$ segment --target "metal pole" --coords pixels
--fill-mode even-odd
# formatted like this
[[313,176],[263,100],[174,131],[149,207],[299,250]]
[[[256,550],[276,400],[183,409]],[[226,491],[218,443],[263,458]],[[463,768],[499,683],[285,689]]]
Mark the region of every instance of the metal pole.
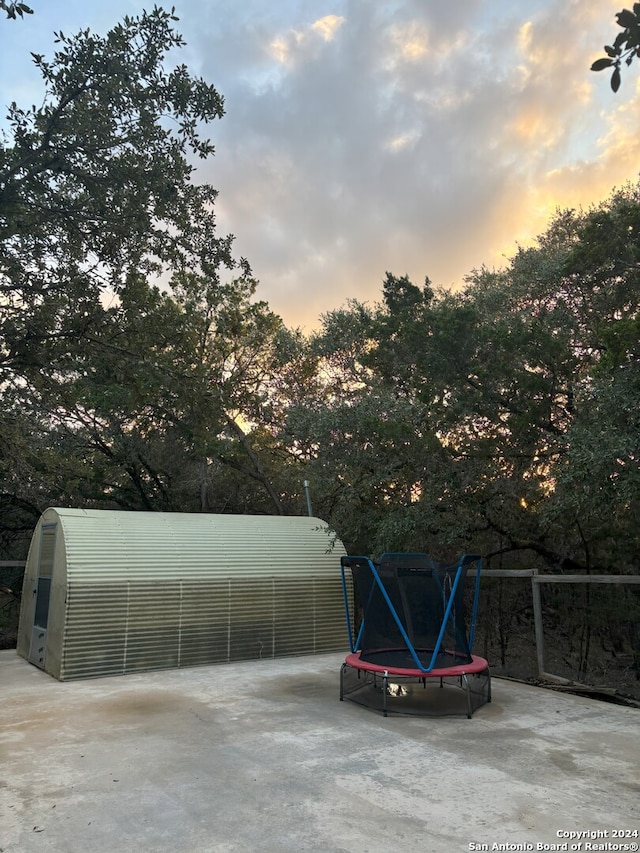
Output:
[[542,611],[540,588],[536,580],[538,573],[535,569],[532,578],[532,598],[533,604],[534,624],[536,647],[538,671],[539,677],[544,677],[545,671],[544,634]]
[[309,485],[309,480],[304,480],[304,486],[306,498],[308,516],[312,518],[313,514],[310,496]]

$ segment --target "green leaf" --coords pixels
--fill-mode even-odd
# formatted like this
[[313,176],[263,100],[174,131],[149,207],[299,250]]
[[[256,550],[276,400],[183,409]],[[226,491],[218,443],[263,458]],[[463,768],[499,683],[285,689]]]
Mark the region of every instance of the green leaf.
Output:
[[617,66],[612,73],[611,82],[611,87],[614,93],[618,91],[621,81],[620,71]]
[[616,50],[617,48],[619,53],[621,48],[626,42],[628,37],[627,32],[622,32],[617,35],[613,45]]
[[620,26],[628,29],[637,27],[640,23],[640,22],[634,13],[624,8],[621,12],[617,13],[616,17],[617,21]]
[[591,69],[593,71],[600,71],[612,66],[614,64],[614,60],[610,58],[604,57],[597,60],[592,64]]

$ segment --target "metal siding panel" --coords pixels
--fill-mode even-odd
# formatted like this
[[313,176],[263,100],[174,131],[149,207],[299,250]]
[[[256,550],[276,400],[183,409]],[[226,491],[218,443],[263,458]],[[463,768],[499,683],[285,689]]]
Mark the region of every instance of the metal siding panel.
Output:
[[277,586],[277,599],[275,615],[276,625],[276,655],[287,655],[313,653],[314,649],[315,620],[314,579],[286,579],[278,579]]
[[226,516],[201,514],[133,513],[110,511],[87,511],[79,517],[60,510],[65,529],[69,573],[97,579],[101,576],[134,576],[197,578],[223,574],[254,576],[296,576],[329,572],[334,575],[336,562],[345,550],[338,542],[333,553],[328,553],[330,542],[323,521],[301,517]]
[[[341,584],[337,585],[332,583],[327,579],[323,579],[317,583],[316,598],[316,619],[315,623],[316,631],[316,641],[314,651],[318,653],[333,651],[348,650],[348,634],[346,626],[344,599]],[[348,589],[349,599],[351,599],[351,593]]]
[[269,658],[273,658],[274,634],[274,595],[273,580],[269,578],[251,579],[234,577],[230,585],[230,632],[229,661]]
[[344,650],[347,644],[342,590],[325,578],[297,579],[229,579],[197,585],[140,583],[91,585],[70,588],[67,629],[62,679],[69,679],[168,668]]
[[227,578],[204,583],[182,582],[180,642],[180,666],[227,662],[229,658],[229,591],[230,583]]
[[127,626],[127,586],[108,584],[98,584],[84,585],[71,583],[68,587],[67,606],[64,646],[60,676],[62,680],[100,675],[124,673]]
[[344,548],[337,540],[333,551],[324,521],[302,517],[260,517],[102,511],[58,510],[64,529],[68,572],[67,618],[61,679],[68,679],[146,670],[346,649],[347,643],[339,564]]
[[128,583],[128,600],[126,646],[124,672],[177,667],[179,662],[179,613],[180,591],[179,583],[170,581],[154,582],[137,581]]

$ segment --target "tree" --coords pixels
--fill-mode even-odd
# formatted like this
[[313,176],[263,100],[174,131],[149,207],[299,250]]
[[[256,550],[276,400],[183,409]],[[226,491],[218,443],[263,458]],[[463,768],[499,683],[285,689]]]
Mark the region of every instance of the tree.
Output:
[[[638,360],[640,208],[637,186],[629,186],[589,211],[560,211],[534,247],[519,251],[507,268],[499,273],[480,272],[474,276],[465,295],[483,321],[472,335],[475,351],[460,372],[467,380],[459,389],[475,430],[468,442],[456,435],[468,458],[481,462],[485,444],[486,464],[477,467],[484,474],[477,504],[489,525],[512,552],[525,548],[555,568],[625,572],[634,568],[634,534],[629,522],[637,502],[637,458],[631,449],[638,436],[631,413],[640,401],[636,400]],[[465,383],[472,385],[474,396],[464,392]]]
[[591,67],[592,72],[613,68],[610,84],[613,91],[617,92],[621,83],[621,67],[623,60],[628,67],[635,58],[640,57],[640,3],[634,3],[633,10],[624,9],[616,15],[617,24],[624,29],[618,34],[612,45],[605,45],[604,49],[607,55],[595,61]]
[[194,184],[190,155],[205,157],[213,153],[213,144],[199,135],[199,124],[223,116],[223,100],[211,85],[191,77],[183,65],[168,72],[163,66],[166,53],[184,42],[172,28],[173,15],[158,8],[137,18],[126,18],[102,39],[86,30],[73,37],[56,34],[60,47],[52,62],[33,56],[47,86],[44,106],[23,109],[12,103],[8,117],[13,137],[0,148],[0,367],[13,373],[60,368],[69,351],[81,340],[86,344],[107,318],[100,297],[110,291],[119,297],[138,276],[162,275],[188,268],[218,280],[220,267],[235,268],[230,237],[218,238],[211,209],[217,194],[211,186]]
[[[188,73],[185,67],[165,68],[166,55],[184,42],[173,29],[174,15],[157,8],[136,18],[127,17],[102,38],[86,30],[72,37],[57,33],[58,50],[52,60],[33,56],[45,83],[44,105],[24,109],[12,103],[9,112],[10,131],[0,145],[0,393],[2,400],[0,467],[3,517],[17,532],[30,525],[45,506],[54,502],[85,504],[105,500],[137,507],[180,507],[166,491],[170,474],[185,470],[186,445],[162,426],[192,392],[197,351],[187,352],[190,343],[186,306],[154,284],[190,275],[212,294],[220,290],[220,304],[253,286],[248,264],[232,257],[232,237],[217,235],[213,213],[216,192],[211,186],[195,184],[194,158],[211,156],[214,145],[200,134],[201,125],[223,116],[223,100],[214,87]],[[181,369],[172,362],[179,354]]]
[[565,279],[579,296],[581,304],[579,333],[583,360],[588,359],[590,366],[575,387],[575,411],[564,440],[564,452],[556,473],[556,486],[545,508],[548,517],[561,521],[563,527],[576,530],[582,541],[583,563],[588,570],[595,564],[625,571],[635,569],[637,562],[637,542],[635,522],[640,506],[640,461],[638,454],[640,385],[640,187],[631,185],[615,192],[608,201],[580,217],[576,241],[563,263]]
[[316,367],[296,400],[292,400],[280,439],[302,466],[300,477],[311,480],[315,510],[333,525],[349,549],[375,553],[387,550],[431,548],[437,552],[450,545],[441,520],[443,503],[430,516],[425,504],[436,504],[442,493],[440,486],[446,479],[447,460],[430,417],[429,402],[420,399],[421,387],[417,364],[429,333],[433,293],[428,283],[421,289],[406,278],[387,274],[383,284],[383,302],[371,308],[354,301],[345,308],[326,314],[321,330],[310,338],[307,365]]
[[586,211],[559,211],[534,247],[520,250],[504,270],[475,270],[463,290],[455,293],[416,287],[404,277],[386,276],[381,302],[371,308],[354,303],[325,317],[322,330],[308,344],[317,357],[314,381],[307,381],[306,394],[291,408],[281,439],[304,465],[305,476],[314,483],[314,503],[349,545],[368,552],[404,549],[443,552],[479,549],[486,557],[554,570],[631,572],[638,554],[634,522],[640,502],[637,449],[640,352],[640,188],[630,186],[614,193],[606,203]]
[[[190,272],[172,281],[172,294],[131,284],[111,310],[113,320],[95,346],[101,357],[79,353],[64,377],[41,374],[28,385],[20,384],[5,392],[5,406],[27,429],[23,450],[0,461],[5,486],[11,482],[23,498],[31,484],[31,504],[37,506],[42,485],[70,505],[115,505],[129,509],[188,511],[224,511],[285,512],[284,492],[273,484],[272,448],[267,447],[264,430],[272,416],[273,378],[282,362],[283,323],[261,302],[253,302],[255,283],[245,279],[208,286]],[[35,458],[24,450],[29,443],[40,448]]]

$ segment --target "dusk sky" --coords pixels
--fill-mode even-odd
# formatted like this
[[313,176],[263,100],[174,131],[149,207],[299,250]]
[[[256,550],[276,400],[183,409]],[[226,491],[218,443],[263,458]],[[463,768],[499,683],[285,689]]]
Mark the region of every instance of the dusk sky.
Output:
[[[236,235],[236,254],[247,257],[260,284],[258,294],[291,326],[316,327],[320,314],[353,299],[378,301],[384,273],[407,274],[420,285],[428,275],[435,285],[458,288],[474,267],[503,267],[518,245],[527,245],[544,229],[556,208],[586,206],[606,198],[614,187],[637,179],[640,165],[640,62],[624,69],[620,92],[611,93],[608,72],[592,73],[589,67],[619,31],[614,18],[623,0],[293,0],[174,0],[179,29],[189,44],[176,58],[213,84],[225,98],[226,117],[208,128],[217,156],[198,168],[198,179],[212,183],[220,192],[216,209],[219,229]],[[19,21],[0,21],[0,102],[28,106],[41,103],[43,90],[29,52],[53,55],[53,30],[71,34],[86,26],[102,34],[126,15],[154,5],[133,0],[27,0],[35,13]]]

